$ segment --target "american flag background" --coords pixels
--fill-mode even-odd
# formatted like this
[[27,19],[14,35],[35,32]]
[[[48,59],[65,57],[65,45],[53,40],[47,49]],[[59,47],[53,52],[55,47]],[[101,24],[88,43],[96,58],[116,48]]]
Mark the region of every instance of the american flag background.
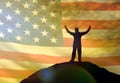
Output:
[[0,83],[18,83],[22,80],[35,72],[40,69],[45,68],[57,63],[65,62],[69,61],[71,57],[72,47],[73,38],[65,31],[64,26],[65,24],[72,32],[76,26],[79,27],[80,31],[84,31],[91,25],[92,28],[90,32],[82,38],[82,61],[86,61],[91,62],[99,66],[103,67],[112,72],[120,75],[120,39],[120,0],[0,0]]

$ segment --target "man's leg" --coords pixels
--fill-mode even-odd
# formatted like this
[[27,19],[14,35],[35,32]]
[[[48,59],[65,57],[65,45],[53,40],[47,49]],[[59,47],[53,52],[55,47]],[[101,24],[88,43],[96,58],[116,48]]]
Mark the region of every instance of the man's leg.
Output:
[[73,47],[72,57],[70,61],[73,62],[75,58],[76,54],[76,47]]
[[78,61],[81,62],[81,53],[82,55],[81,48],[79,46],[77,50],[78,50]]

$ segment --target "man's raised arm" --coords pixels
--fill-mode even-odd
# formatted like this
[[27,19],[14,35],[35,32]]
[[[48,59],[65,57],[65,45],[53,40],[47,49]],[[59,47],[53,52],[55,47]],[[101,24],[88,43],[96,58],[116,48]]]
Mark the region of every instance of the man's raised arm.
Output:
[[73,32],[69,31],[66,25],[64,26],[66,30],[69,34],[73,35]]
[[88,30],[84,31],[86,32],[81,32],[83,36],[84,35],[86,34],[90,31],[91,27],[91,26],[89,26]]

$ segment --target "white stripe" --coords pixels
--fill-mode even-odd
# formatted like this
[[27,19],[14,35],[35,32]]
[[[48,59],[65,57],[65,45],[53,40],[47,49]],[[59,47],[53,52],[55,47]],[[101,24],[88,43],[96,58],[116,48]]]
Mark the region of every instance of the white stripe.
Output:
[[120,0],[61,0],[61,2],[94,2],[107,3],[111,3],[120,2]]
[[[54,64],[44,64],[46,63],[42,64],[44,63],[38,63],[30,62],[24,61],[26,62],[20,61],[8,60],[2,59],[4,60],[0,60],[0,68],[4,69],[8,69],[19,70],[36,70],[37,71],[38,70],[52,66]],[[120,66],[100,66],[103,67],[109,71],[117,74],[120,74],[120,69],[119,71],[120,67]]]
[[75,20],[120,20],[120,11],[88,11],[74,10],[64,10],[62,13],[63,20],[72,20],[70,19]]
[[0,77],[0,83],[21,83],[19,82],[24,79],[20,78],[22,79],[16,78],[10,78]]
[[120,75],[120,66],[103,66],[104,68],[113,73],[118,74]]
[[[68,57],[71,57],[72,46],[71,44],[71,47],[48,47],[32,46],[19,44],[13,43],[8,43],[0,42],[0,50],[12,52],[19,52],[23,53],[36,54],[40,54],[52,56]],[[83,50],[83,54],[82,52],[83,57],[101,57],[112,56],[116,56],[120,55],[120,47],[108,47],[110,48],[103,47],[99,48],[101,47],[97,48],[82,48]],[[96,52],[97,50],[97,54]]]
[[[4,69],[8,69],[19,70],[36,70],[36,71],[41,69],[49,67],[55,64],[51,64],[39,63],[35,62],[37,63],[33,62],[21,61],[7,60],[3,59],[1,60],[0,61],[0,68]],[[103,67],[109,71],[117,74],[120,74],[120,69],[119,71],[120,67],[120,66],[101,66]]]
[[[38,70],[44,68],[45,68],[52,65],[53,64],[47,64],[43,63],[45,64],[41,63],[39,63],[24,61],[18,61],[12,60],[0,59],[0,68],[7,69],[20,70]],[[29,58],[28,57],[28,59],[29,59]]]
[[[82,39],[90,38],[91,39],[111,39],[114,38],[112,39],[116,38],[120,38],[120,34],[119,33],[120,31],[116,29],[117,30],[92,30],[87,34],[82,37]],[[66,38],[74,38],[68,33],[67,33],[65,29],[62,30],[63,34],[63,37]],[[84,29],[80,29],[80,32],[84,32],[86,30]],[[68,29],[73,32],[75,31],[72,29]]]

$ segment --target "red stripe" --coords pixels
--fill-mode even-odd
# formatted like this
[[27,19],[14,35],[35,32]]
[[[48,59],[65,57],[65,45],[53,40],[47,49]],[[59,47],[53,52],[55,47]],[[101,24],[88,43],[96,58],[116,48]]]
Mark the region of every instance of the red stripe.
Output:
[[120,56],[113,56],[109,57],[93,57],[95,58],[85,57],[84,59],[84,56],[82,60],[85,61],[89,61],[98,65],[105,66],[114,66],[112,65],[116,66],[114,65],[120,65]]
[[[11,60],[15,61],[13,60],[20,61],[24,61],[35,62],[39,63],[54,64],[63,62],[67,62],[71,59],[69,58],[62,57],[62,54],[61,57],[57,56],[51,56],[39,54],[32,54],[22,53],[14,52],[0,51],[0,55],[1,53],[0,58],[1,59],[6,59]],[[120,56],[110,56],[108,57],[83,57],[82,59],[83,61],[87,61],[92,62],[99,65],[108,66],[116,65],[120,65]]]
[[[105,66],[105,65],[109,66],[116,65],[120,65],[120,56],[115,56],[111,57],[106,57],[92,58],[89,57],[83,58],[82,57],[83,61],[88,61],[98,65]],[[25,78],[29,76],[35,72],[37,70],[18,70],[4,69],[0,69],[0,77],[14,78]],[[59,61],[55,62],[58,63],[59,63]],[[14,54],[13,56],[15,56]],[[49,60],[51,60],[50,58]]]
[[63,11],[66,10],[89,10],[87,11],[92,10],[97,10],[95,11],[100,10],[107,10],[105,11],[110,10],[120,10],[120,3],[104,3],[90,2],[62,2],[62,5]]
[[10,60],[23,61],[37,62],[42,63],[54,64],[58,62],[61,62],[69,60],[67,59],[69,58],[62,57],[58,57],[52,56],[41,54],[36,54],[22,53],[14,52],[0,51],[0,59],[6,59]]
[[34,70],[16,70],[4,69],[0,69],[0,77],[14,78],[25,78],[29,76],[30,75],[36,71]]
[[[120,39],[82,39],[82,47],[87,47],[91,48],[92,46],[92,48],[99,47],[120,47]],[[73,39],[69,38],[64,38],[64,46],[67,47],[72,47],[73,41]]]
[[64,20],[63,18],[62,23],[63,28],[62,26],[63,29],[65,24],[67,26],[69,27],[67,28],[71,28],[71,29],[76,27],[77,25],[80,29],[84,29],[88,28],[89,25],[91,25],[93,30],[109,30],[110,29],[111,30],[116,29],[120,29],[120,20],[114,20],[104,21],[90,20]]

